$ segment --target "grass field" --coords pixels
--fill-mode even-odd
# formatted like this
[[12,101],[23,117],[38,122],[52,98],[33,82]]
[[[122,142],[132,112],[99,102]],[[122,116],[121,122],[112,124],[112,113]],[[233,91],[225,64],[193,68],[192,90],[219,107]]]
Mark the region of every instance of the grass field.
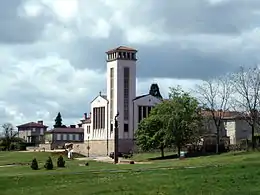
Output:
[[[107,163],[102,163],[89,161],[89,166],[79,166],[79,164],[84,164],[84,161],[72,160],[66,160],[66,168],[55,169],[51,171],[47,171],[43,169],[35,171],[31,170],[29,166],[24,164],[31,162],[32,158],[36,157],[41,168],[48,156],[52,157],[55,168],[58,155],[41,152],[32,153],[16,152],[0,152],[0,166],[15,163],[21,163],[25,165],[10,167],[0,167],[0,195],[26,195],[30,194],[37,195],[55,195],[59,193],[63,195],[88,195],[95,194],[128,195],[163,194],[176,195],[174,194],[189,195],[205,195],[209,194],[214,195],[248,195],[260,195],[260,168],[260,153],[256,152],[244,153],[246,152],[223,154],[223,155],[203,157],[180,160],[162,160],[152,161],[148,164],[136,164],[132,165],[128,164],[115,165]],[[151,157],[155,157],[160,154],[143,154],[132,157],[136,160],[143,161]]]

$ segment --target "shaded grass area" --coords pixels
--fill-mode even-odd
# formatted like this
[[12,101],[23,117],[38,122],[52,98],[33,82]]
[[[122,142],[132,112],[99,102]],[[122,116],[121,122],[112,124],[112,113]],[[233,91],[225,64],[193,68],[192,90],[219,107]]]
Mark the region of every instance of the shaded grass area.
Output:
[[[41,170],[37,171],[33,171],[27,166],[21,166],[5,168],[0,168],[0,187],[1,195],[24,195],[30,194],[39,195],[43,194],[54,195],[58,193],[65,195],[73,193],[74,195],[97,194],[165,194],[173,195],[176,194],[188,194],[192,195],[207,194],[225,195],[240,194],[260,194],[260,189],[258,186],[260,183],[259,157],[260,159],[260,153],[256,152],[247,153],[242,152],[238,153],[231,153],[214,156],[201,157],[182,160],[163,160],[151,161],[151,164],[117,165],[95,162],[90,161],[90,166],[79,166],[79,163],[85,163],[77,160],[66,160],[66,169],[56,169],[52,171]],[[17,153],[9,154],[0,154],[1,155],[13,156],[4,162],[14,160],[16,156],[25,162],[27,158],[32,158],[36,156],[39,161],[44,162],[50,154],[46,153],[23,153],[24,157]],[[213,167],[189,168],[182,168],[189,166],[199,167],[207,165]],[[177,168],[175,169],[162,169],[161,167]],[[118,172],[109,172],[109,170],[118,170]],[[0,165],[2,162],[3,158],[0,158]],[[120,172],[120,170],[128,170],[124,172]],[[151,158],[147,153],[146,157]],[[221,165],[217,167],[214,165]]]

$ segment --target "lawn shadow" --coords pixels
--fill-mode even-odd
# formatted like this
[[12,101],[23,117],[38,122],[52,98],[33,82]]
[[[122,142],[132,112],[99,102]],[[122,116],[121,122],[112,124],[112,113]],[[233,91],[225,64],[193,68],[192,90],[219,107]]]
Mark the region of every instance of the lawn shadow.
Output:
[[[185,158],[192,158],[205,156],[209,156],[218,155],[215,153],[206,153],[199,152],[195,153],[189,153],[185,154]],[[164,160],[177,159],[179,158],[178,154],[172,154],[174,155],[169,155],[162,157],[147,158],[149,159],[147,160]]]

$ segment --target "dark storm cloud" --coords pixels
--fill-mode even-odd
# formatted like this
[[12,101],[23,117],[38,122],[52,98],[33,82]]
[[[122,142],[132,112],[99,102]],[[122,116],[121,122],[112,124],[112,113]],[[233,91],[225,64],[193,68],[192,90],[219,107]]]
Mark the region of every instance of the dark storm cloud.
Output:
[[21,17],[19,14],[19,9],[21,12],[23,4],[27,1],[23,0],[2,0],[0,3],[0,43],[9,44],[18,44],[31,43],[36,41],[40,39],[46,23],[52,19],[52,16],[48,14],[48,12],[46,9],[45,15],[41,15],[34,17]]

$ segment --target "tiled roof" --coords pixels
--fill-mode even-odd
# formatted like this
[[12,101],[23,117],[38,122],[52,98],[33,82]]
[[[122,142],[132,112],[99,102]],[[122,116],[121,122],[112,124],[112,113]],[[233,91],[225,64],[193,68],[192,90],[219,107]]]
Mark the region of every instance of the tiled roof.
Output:
[[[236,111],[215,111],[214,114],[217,118],[219,116],[224,119],[233,118],[241,117],[241,113],[240,113]],[[207,117],[212,116],[212,112],[210,111],[204,110],[200,113],[204,116]]]
[[46,132],[47,133],[84,133],[84,129],[82,128],[73,128],[67,127],[69,128],[55,128]]
[[119,47],[112,49],[106,52],[107,53],[111,53],[117,51],[123,50],[124,51],[132,51],[137,52],[137,50],[136,49],[124,46],[119,46]]
[[37,127],[41,128],[45,128],[49,127],[42,124],[34,122],[31,122],[17,126],[17,128],[22,127]]

